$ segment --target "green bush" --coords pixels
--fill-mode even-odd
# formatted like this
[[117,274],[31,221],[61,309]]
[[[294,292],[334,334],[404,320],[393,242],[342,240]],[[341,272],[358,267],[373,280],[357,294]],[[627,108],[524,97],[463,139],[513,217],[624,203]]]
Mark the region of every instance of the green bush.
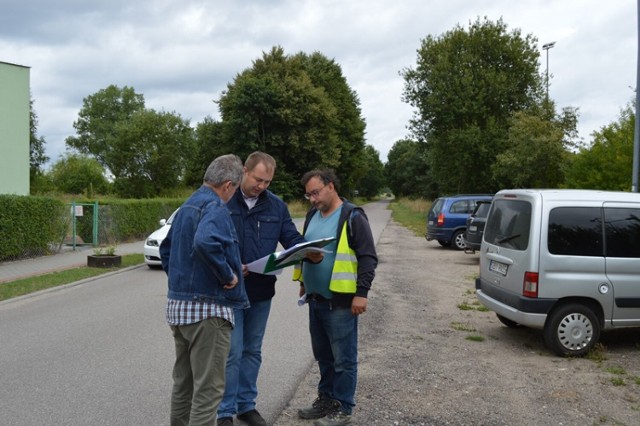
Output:
[[55,245],[61,243],[66,227],[65,217],[67,216],[65,205],[62,201],[45,197],[20,196],[12,195],[0,195],[0,234],[2,238],[0,242],[0,261],[20,257],[28,257],[40,254],[47,254],[58,249]]
[[[74,230],[74,213],[71,204],[66,200],[50,197],[0,195],[0,261],[43,255],[59,251],[65,241],[69,242]],[[75,216],[75,236],[81,238],[75,240],[88,244],[94,244],[94,232],[97,232],[97,245],[116,245],[121,242],[133,241],[142,239],[159,227],[159,220],[168,218],[174,210],[182,204],[183,199],[148,199],[140,200],[106,199],[96,200],[82,199],[73,201],[78,206],[82,206],[82,216]],[[94,220],[94,211],[97,205],[97,221]],[[97,222],[97,230],[93,228]]]

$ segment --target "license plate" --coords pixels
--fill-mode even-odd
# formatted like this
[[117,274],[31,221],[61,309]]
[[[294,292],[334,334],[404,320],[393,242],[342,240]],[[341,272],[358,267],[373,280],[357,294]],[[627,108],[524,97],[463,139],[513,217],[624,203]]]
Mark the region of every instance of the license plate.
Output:
[[469,226],[469,231],[474,232],[478,231],[477,230],[477,226],[473,225]]
[[433,220],[429,220],[431,221],[428,221],[428,225],[433,225],[434,224]]
[[492,260],[491,259],[489,266],[489,270],[495,272],[504,276],[506,276],[507,273],[508,265]]

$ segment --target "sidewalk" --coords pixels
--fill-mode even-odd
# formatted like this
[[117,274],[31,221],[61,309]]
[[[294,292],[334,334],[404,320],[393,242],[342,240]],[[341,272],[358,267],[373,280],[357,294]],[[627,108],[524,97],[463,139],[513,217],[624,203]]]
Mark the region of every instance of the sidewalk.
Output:
[[[63,252],[54,255],[0,263],[0,283],[11,281],[24,278],[63,270],[81,266],[86,266],[87,262],[87,256],[94,253],[92,247],[79,246],[75,251],[69,248],[63,249]],[[116,249],[116,253],[122,255],[139,253],[143,254],[144,241],[119,244]]]

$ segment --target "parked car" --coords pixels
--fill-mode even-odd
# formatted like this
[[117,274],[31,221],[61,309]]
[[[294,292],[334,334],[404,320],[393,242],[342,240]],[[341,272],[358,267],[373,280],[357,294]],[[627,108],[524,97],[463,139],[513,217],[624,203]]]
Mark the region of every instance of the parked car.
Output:
[[466,224],[466,229],[464,234],[465,252],[474,253],[475,251],[480,249],[487,216],[491,205],[491,201],[479,201],[474,210],[467,219]]
[[464,237],[467,219],[474,209],[479,201],[491,201],[493,195],[483,194],[470,194],[441,197],[436,199],[427,215],[426,237],[427,241],[436,240],[443,246],[447,247],[451,246],[455,249],[460,250],[464,250],[465,246]]
[[559,356],[584,356],[598,343],[601,330],[625,327],[640,327],[640,194],[589,190],[501,190],[495,196],[488,216],[480,253],[480,272],[476,284],[476,294],[481,303],[496,313],[501,322],[510,327],[521,325],[542,330],[546,347]]
[[149,268],[161,268],[161,261],[159,251],[160,245],[167,234],[171,226],[171,224],[178,210],[177,208],[168,219],[161,219],[159,223],[161,227],[152,233],[145,241],[143,253],[145,261]]

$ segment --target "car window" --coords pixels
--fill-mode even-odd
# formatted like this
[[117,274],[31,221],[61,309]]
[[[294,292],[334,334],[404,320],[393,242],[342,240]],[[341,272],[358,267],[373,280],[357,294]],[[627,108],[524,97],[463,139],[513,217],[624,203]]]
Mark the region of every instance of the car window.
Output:
[[551,254],[563,255],[586,256],[603,256],[602,215],[602,209],[598,207],[559,207],[551,210],[549,215],[548,238],[548,249]]
[[474,204],[472,200],[459,200],[454,202],[453,202],[449,210],[452,213],[457,213],[462,214],[466,213],[470,214],[473,210]]
[[168,219],[166,223],[170,225],[173,221],[179,209],[176,209],[171,215]]
[[487,202],[479,202],[474,210],[473,215],[476,217],[485,217],[488,215],[491,205],[491,203]]
[[526,250],[528,246],[530,234],[531,214],[531,205],[528,201],[514,200],[496,200],[492,205],[484,233],[484,239],[488,242],[503,247],[518,250]]
[[635,258],[640,258],[640,209],[628,208],[604,208],[605,223],[606,243],[606,255],[610,257]]
[[436,199],[431,209],[431,213],[433,213],[436,217],[441,212],[444,204],[444,199],[440,198],[438,199]]

